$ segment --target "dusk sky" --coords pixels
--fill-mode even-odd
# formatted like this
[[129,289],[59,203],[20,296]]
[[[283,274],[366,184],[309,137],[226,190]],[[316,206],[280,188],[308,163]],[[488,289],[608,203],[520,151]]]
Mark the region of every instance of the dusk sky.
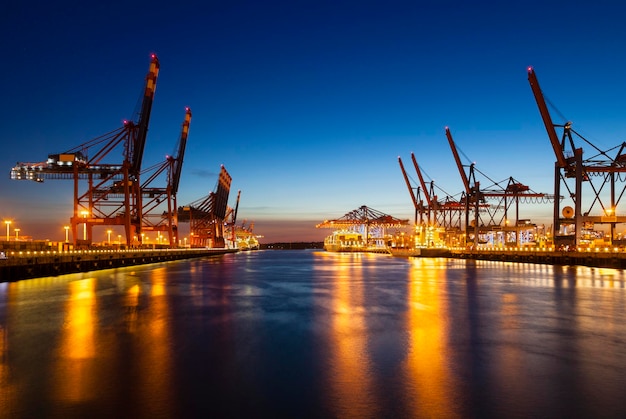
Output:
[[[61,240],[72,212],[72,181],[48,180],[43,183],[9,180],[10,169],[18,162],[38,162],[120,127],[124,119],[132,118],[142,91],[152,52],[159,56],[160,70],[143,162],[145,168],[175,152],[186,105],[193,111],[178,200],[182,206],[212,192],[222,163],[233,177],[229,205],[234,206],[238,189],[242,191],[237,221],[255,222],[254,232],[264,236],[261,242],[322,240],[331,231],[314,228],[322,220],[337,218],[363,205],[413,221],[413,206],[396,159],[400,156],[413,179],[417,180],[409,157],[412,151],[429,179],[445,192],[457,198],[463,186],[444,133],[448,125],[459,150],[495,181],[513,177],[538,192],[553,193],[554,156],[527,79],[527,67],[534,67],[544,93],[560,112],[551,114],[556,124],[571,120],[575,129],[604,149],[624,141],[626,134],[626,25],[622,24],[626,7],[622,1],[370,1],[243,1],[138,2],[30,1],[5,1],[0,8],[1,95],[0,99],[1,137],[0,218],[14,220],[24,234],[39,239]],[[550,224],[552,205],[538,203],[523,217]]]

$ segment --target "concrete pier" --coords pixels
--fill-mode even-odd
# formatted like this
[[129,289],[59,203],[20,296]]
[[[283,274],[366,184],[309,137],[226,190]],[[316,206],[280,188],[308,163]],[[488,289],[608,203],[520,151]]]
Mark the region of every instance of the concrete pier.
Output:
[[35,251],[5,252],[6,259],[0,257],[0,282],[7,282],[31,278],[50,276],[137,265],[211,256],[216,256],[239,251],[235,249],[219,249],[204,248],[200,249],[174,249],[126,250],[85,250],[61,252],[51,251]]

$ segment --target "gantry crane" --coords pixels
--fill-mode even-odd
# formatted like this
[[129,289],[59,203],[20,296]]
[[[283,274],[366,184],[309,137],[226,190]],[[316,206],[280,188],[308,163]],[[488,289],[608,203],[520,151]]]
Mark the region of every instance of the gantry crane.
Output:
[[[62,153],[49,155],[47,161],[38,163],[18,163],[11,171],[11,180],[31,180],[42,182],[46,179],[71,179],[74,183],[74,193],[73,214],[70,219],[74,245],[88,245],[92,240],[92,229],[94,225],[123,225],[125,230],[127,245],[133,236],[139,236],[141,229],[142,210],[139,177],[150,117],[160,65],[156,55],[152,54],[148,73],[146,77],[141,110],[137,121],[124,121],[123,126]],[[80,180],[86,180],[88,185],[86,192],[79,192],[79,184]],[[83,240],[78,240],[78,224],[84,224]],[[120,149],[122,153],[110,161],[114,150]]]
[[[465,172],[465,167],[462,163],[450,130],[447,126],[445,132],[461,178],[464,186],[464,191],[460,201],[465,204],[465,231],[466,243],[469,242],[468,238],[473,236],[473,245],[479,244],[479,235],[496,231],[515,231],[516,245],[520,245],[520,228],[528,228],[529,220],[522,222],[519,218],[519,204],[525,202],[551,202],[555,197],[542,193],[533,192],[530,188],[511,177],[502,181],[493,183],[482,189],[480,183],[476,178],[476,171],[491,181],[491,180],[477,169],[474,162],[468,166],[468,173]],[[512,225],[508,213],[515,204],[515,215]],[[496,201],[494,205],[488,204],[487,200]],[[470,221],[470,214],[473,214],[473,220]]]
[[[593,224],[610,224],[609,240],[613,243],[616,223],[626,223],[626,216],[618,214],[618,207],[626,191],[625,175],[626,169],[626,142],[606,150],[601,150],[573,129],[571,120],[560,124],[554,124],[534,70],[528,67],[528,80],[556,158],[554,176],[554,195],[561,197],[562,186],[566,191],[567,205],[561,209],[561,200],[554,200],[553,220],[555,245],[568,245],[579,246]],[[573,135],[592,150],[591,157],[583,158],[583,148],[576,145]],[[560,142],[555,128],[563,128]],[[573,234],[567,234],[567,227],[573,227]],[[584,204],[587,210],[582,210]]]
[[342,217],[332,220],[327,220],[316,225],[316,228],[321,228],[346,229],[356,231],[362,230],[364,238],[366,236],[366,244],[369,245],[377,241],[384,239],[388,228],[399,228],[409,225],[409,219],[399,219],[364,205],[347,213]]
[[233,248],[236,247],[236,240],[237,242],[236,233],[236,226],[237,216],[240,199],[241,194],[241,190],[239,190],[237,195],[235,207],[233,208],[228,205],[225,217],[225,227],[229,230],[231,235],[230,239]]
[[[411,153],[411,158],[416,172],[418,176],[420,186],[413,188],[400,157],[398,159],[400,167],[415,208],[415,224],[426,224],[435,227],[445,228],[448,231],[456,231],[460,230],[461,216],[463,212],[463,207],[459,202],[448,194],[444,200],[440,201],[435,191],[435,182],[431,179],[428,186],[425,181],[420,167],[418,164],[414,153]],[[421,191],[423,192],[427,205],[420,199]],[[412,192],[415,188],[416,193]]]
[[190,243],[192,247],[203,247],[222,248],[226,246],[224,235],[224,227],[228,205],[227,204],[232,178],[222,164],[215,190],[208,195],[195,201],[190,204],[178,209],[178,216],[180,221],[186,221],[190,223]]
[[[185,116],[177,146],[177,156],[166,156],[165,161],[143,171],[142,176],[150,174],[141,186],[142,206],[142,232],[154,231],[167,233],[170,247],[175,248],[178,244],[178,226],[177,197],[185,151],[191,119],[191,110],[187,107],[185,111]],[[163,173],[167,174],[166,187],[153,187],[152,185]]]

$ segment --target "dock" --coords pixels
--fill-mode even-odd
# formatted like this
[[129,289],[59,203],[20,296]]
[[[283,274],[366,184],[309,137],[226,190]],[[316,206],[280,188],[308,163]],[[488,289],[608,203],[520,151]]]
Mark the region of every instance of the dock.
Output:
[[33,251],[7,252],[4,259],[0,259],[0,282],[10,282],[25,279],[99,270],[195,258],[218,256],[230,253],[235,253],[239,249],[217,248],[186,248],[182,249],[148,249],[118,250],[82,250],[58,252],[54,251]]
[[478,249],[454,248],[450,250],[450,256],[455,258],[466,259],[546,264],[559,265],[576,265],[592,267],[613,268],[622,269],[626,268],[626,254],[623,250],[611,248],[581,249],[572,251],[556,250],[550,248],[542,249],[531,248],[529,249],[504,248],[500,249],[496,248]]

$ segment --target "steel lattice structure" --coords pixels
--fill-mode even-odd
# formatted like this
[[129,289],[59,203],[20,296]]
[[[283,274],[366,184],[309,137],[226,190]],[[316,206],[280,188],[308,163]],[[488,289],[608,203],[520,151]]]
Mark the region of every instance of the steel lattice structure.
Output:
[[[327,220],[315,226],[318,228],[326,228],[356,230],[363,229],[364,235],[368,240],[372,237],[383,237],[387,228],[400,228],[409,225],[409,220],[397,218],[366,206],[362,206],[347,213],[343,216],[337,219],[331,220]],[[376,234],[371,234],[373,230]]]

